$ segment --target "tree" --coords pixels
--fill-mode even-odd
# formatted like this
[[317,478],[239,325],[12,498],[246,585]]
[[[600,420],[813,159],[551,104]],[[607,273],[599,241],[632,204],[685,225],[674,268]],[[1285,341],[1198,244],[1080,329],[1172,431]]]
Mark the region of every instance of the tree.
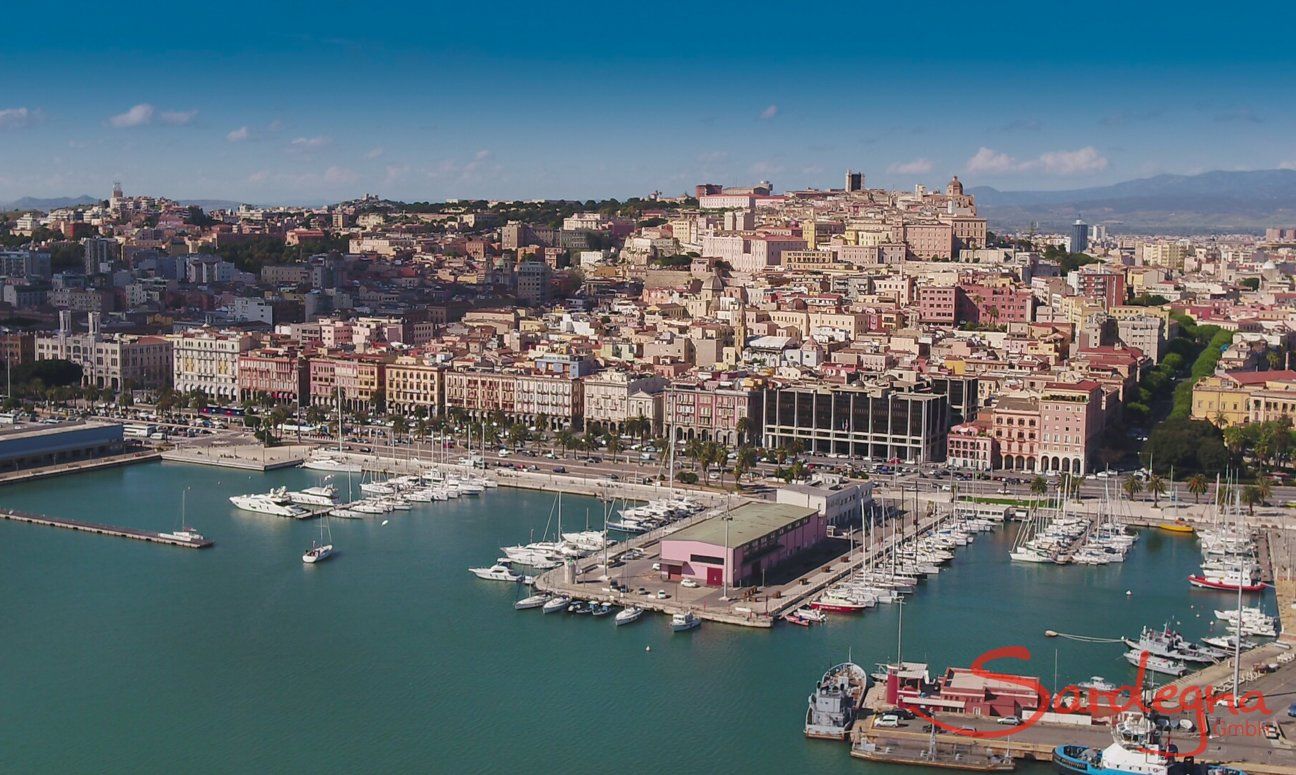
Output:
[[742,476],[752,470],[755,466],[758,459],[757,450],[749,445],[739,447],[734,464],[734,470],[736,478],[741,481]]
[[1172,417],[1153,428],[1140,454],[1141,460],[1159,474],[1164,474],[1173,468],[1176,472],[1214,474],[1227,469],[1233,456],[1226,446],[1228,431],[1222,432],[1208,421]]
[[751,427],[751,421],[749,417],[745,416],[738,418],[736,425],[737,442],[740,446],[744,444]]
[[313,426],[317,426],[325,422],[326,418],[325,412],[321,407],[313,405],[307,408],[305,415],[305,419],[307,423]]
[[575,436],[569,428],[564,427],[557,432],[555,439],[562,449],[564,458],[566,457],[568,451],[571,447]]
[[1192,476],[1187,483],[1187,488],[1190,493],[1194,495],[1195,503],[1200,503],[1200,496],[1206,493],[1210,487],[1207,479],[1204,475],[1199,473]]
[[1138,493],[1142,492],[1144,488],[1142,480],[1135,476],[1131,475],[1124,478],[1121,484],[1121,488],[1124,492],[1128,500],[1134,500]]
[[1260,497],[1261,502],[1267,504],[1269,499],[1272,495],[1272,481],[1267,477],[1259,477],[1254,485]]
[[390,416],[391,426],[391,431],[394,439],[398,439],[408,433],[409,429],[409,421],[402,415],[395,414]]
[[1241,497],[1242,501],[1248,508],[1248,513],[1254,515],[1254,505],[1263,503],[1264,497],[1260,488],[1256,485],[1249,485],[1242,490]]
[[1159,497],[1167,492],[1167,486],[1165,480],[1159,475],[1154,473],[1149,476],[1146,486],[1146,490],[1153,495],[1154,506],[1159,506]]
[[1058,479],[1056,487],[1059,491],[1069,498],[1075,498],[1079,496],[1082,482],[1082,479],[1069,473],[1064,473]]
[[1037,476],[1030,482],[1030,491],[1035,495],[1044,495],[1048,489],[1048,484],[1046,479],[1042,476]]

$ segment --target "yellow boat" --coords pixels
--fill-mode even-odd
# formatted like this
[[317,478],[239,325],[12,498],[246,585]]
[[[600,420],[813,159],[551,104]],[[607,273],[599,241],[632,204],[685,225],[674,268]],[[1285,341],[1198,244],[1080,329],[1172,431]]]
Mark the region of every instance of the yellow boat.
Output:
[[1181,518],[1177,518],[1173,523],[1168,523],[1162,522],[1157,525],[1160,529],[1170,532],[1192,534],[1196,531],[1194,527]]

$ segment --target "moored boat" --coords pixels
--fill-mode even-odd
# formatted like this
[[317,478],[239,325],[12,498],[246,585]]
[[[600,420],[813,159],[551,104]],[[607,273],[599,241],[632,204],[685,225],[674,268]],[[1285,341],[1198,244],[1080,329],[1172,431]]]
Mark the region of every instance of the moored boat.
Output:
[[844,738],[853,724],[861,706],[870,680],[865,669],[852,662],[845,662],[832,667],[825,673],[809,698],[804,733],[808,738],[840,740]]

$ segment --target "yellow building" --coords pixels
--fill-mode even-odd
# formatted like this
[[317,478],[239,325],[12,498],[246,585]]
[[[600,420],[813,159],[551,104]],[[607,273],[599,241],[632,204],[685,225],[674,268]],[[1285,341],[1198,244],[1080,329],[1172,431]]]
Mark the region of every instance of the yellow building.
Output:
[[444,391],[443,368],[420,362],[416,357],[403,356],[387,366],[386,372],[387,386],[387,403],[392,410],[401,413],[413,413],[420,407],[425,408],[429,414],[433,415],[442,413]]
[[1296,420],[1296,371],[1270,371],[1266,372],[1232,372],[1204,377],[1193,386],[1192,417],[1212,422],[1222,427],[1273,420],[1288,416]]

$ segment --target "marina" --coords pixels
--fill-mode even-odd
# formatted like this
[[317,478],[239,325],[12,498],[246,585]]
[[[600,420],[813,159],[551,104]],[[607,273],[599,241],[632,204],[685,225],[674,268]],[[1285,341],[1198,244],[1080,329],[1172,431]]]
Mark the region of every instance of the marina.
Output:
[[[232,495],[319,486],[322,472],[292,469],[269,473],[157,462],[5,488],[5,506],[158,532],[173,530],[182,505],[178,476],[190,487],[187,518],[222,545],[196,564],[182,553],[150,552],[123,542],[91,542],[61,531],[0,522],[7,560],[0,568],[0,583],[30,591],[6,603],[30,625],[10,634],[14,671],[29,678],[7,687],[22,716],[0,709],[17,742],[5,754],[18,770],[86,770],[101,756],[131,756],[141,769],[163,768],[200,750],[232,768],[258,769],[265,746],[297,745],[304,727],[339,740],[324,756],[308,747],[301,755],[306,766],[413,769],[433,756],[455,770],[526,766],[533,756],[562,756],[572,771],[597,771],[612,757],[634,757],[651,748],[653,767],[693,767],[697,751],[725,740],[725,769],[811,768],[824,773],[855,773],[882,765],[851,756],[851,745],[804,738],[808,693],[825,672],[851,654],[865,666],[894,656],[897,619],[903,615],[906,658],[957,666],[1005,642],[1005,634],[985,622],[1010,617],[1036,623],[1011,637],[1034,655],[1018,672],[1052,676],[1056,657],[1062,681],[1101,675],[1125,684],[1135,672],[1121,657],[1123,646],[1086,644],[1044,635],[1045,628],[1119,638],[1166,621],[1192,639],[1228,634],[1213,612],[1233,604],[1229,594],[1194,590],[1183,581],[1202,559],[1195,539],[1145,530],[1123,563],[1102,566],[1017,564],[1008,559],[1016,523],[979,534],[897,605],[877,605],[862,616],[828,613],[823,624],[750,629],[708,620],[699,607],[700,628],[677,633],[653,607],[669,602],[632,596],[637,616],[618,626],[620,606],[603,616],[512,609],[536,593],[512,583],[479,580],[466,569],[490,566],[502,547],[541,534],[554,506],[554,494],[503,486],[485,496],[411,505],[411,510],[331,522],[337,553],[318,569],[302,562],[303,550],[319,539],[320,525],[239,511],[227,500]],[[524,680],[539,703],[565,703],[565,710],[535,725],[535,707],[508,706],[497,712],[530,754],[503,748],[473,706],[473,698],[506,691]],[[615,737],[591,751],[561,743],[604,730],[609,714],[653,720],[632,739]],[[603,501],[564,495],[564,533],[600,530]],[[223,717],[226,742],[186,738],[183,718]],[[93,743],[97,754],[42,743],[55,719]],[[275,724],[276,713],[254,702],[254,687],[269,687],[293,707],[294,725]],[[96,684],[73,687],[62,682],[66,664],[110,662]],[[850,734],[888,734],[915,751],[929,744],[929,735],[908,726],[877,731],[858,723]],[[365,620],[366,630],[317,638],[319,618]],[[811,578],[847,576],[858,569],[859,545],[854,564],[838,558],[826,575],[818,563]],[[681,697],[697,703],[725,702],[728,714],[680,712]],[[1032,742],[1036,728],[1013,738],[1017,756],[1060,740]],[[359,739],[388,734],[407,743],[377,751]],[[193,664],[200,670],[157,675],[157,662]],[[86,627],[111,634],[93,645],[72,635]],[[648,535],[617,542],[621,552],[661,537]],[[147,746],[134,745],[141,725],[160,734]],[[137,659],[138,640],[118,633],[144,632],[148,659]],[[1276,612],[1268,592],[1247,603]],[[310,679],[323,671],[335,677],[327,690]],[[64,701],[73,690],[82,701],[70,713]],[[671,584],[667,594],[705,594]],[[762,612],[763,601],[729,603]],[[428,723],[445,731],[434,738],[422,733]],[[59,585],[50,587],[50,568],[60,568]],[[122,711],[110,716],[92,710],[110,705]],[[757,751],[742,742],[772,740]],[[341,707],[328,697],[353,697]]]

